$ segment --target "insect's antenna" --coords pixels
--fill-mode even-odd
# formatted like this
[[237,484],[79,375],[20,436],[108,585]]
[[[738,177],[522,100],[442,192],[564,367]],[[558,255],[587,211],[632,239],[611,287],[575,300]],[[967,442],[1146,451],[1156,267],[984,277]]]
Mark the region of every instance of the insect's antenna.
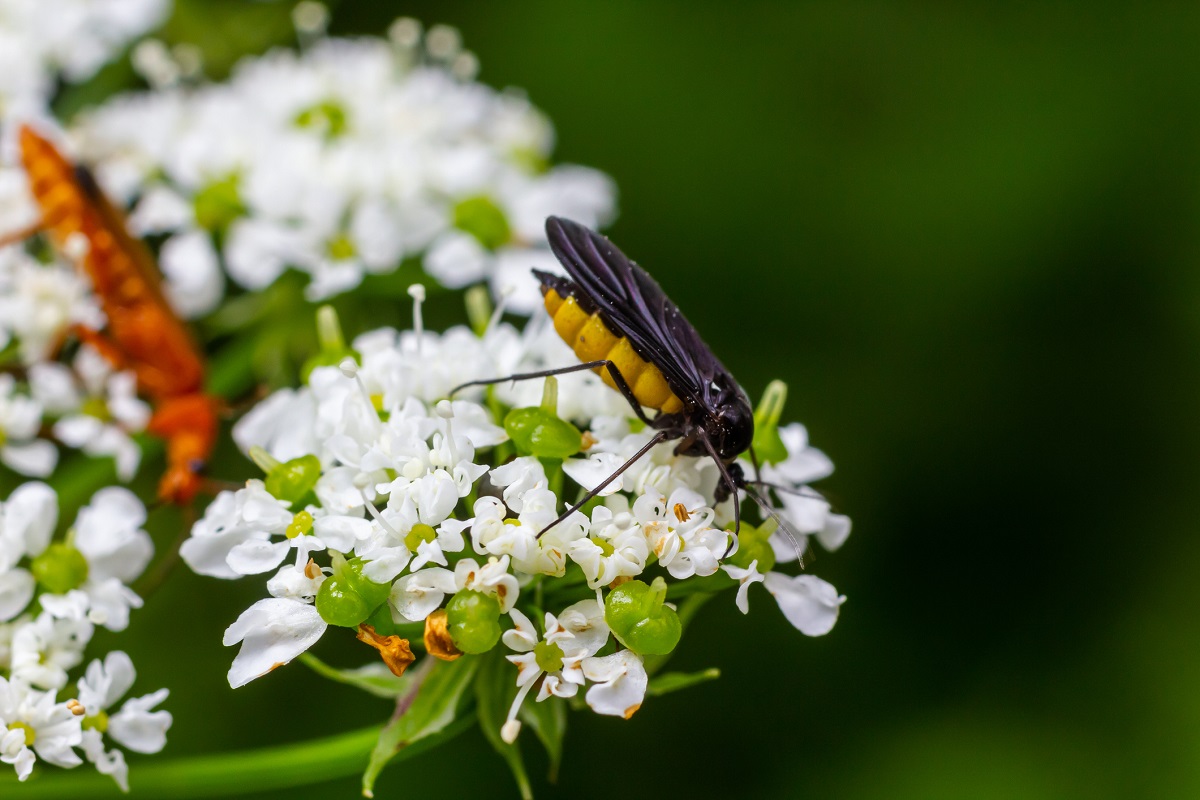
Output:
[[613,481],[621,475],[636,462],[657,445],[666,440],[667,436],[666,432],[659,432],[635,454],[594,488],[589,491],[576,503],[570,508],[565,511],[555,520],[546,526],[537,534],[536,538],[540,538],[544,534],[581,508],[586,503],[596,496]]
[[828,498],[818,491],[807,486],[797,488],[789,487],[761,480],[747,480],[744,484],[761,487],[785,494],[821,500],[828,502]]
[[805,554],[808,549],[807,544],[802,546],[790,526],[774,508],[757,492],[750,485],[744,487],[747,493],[760,507],[763,512],[776,522],[778,530],[784,533],[792,544],[797,554],[798,562],[801,569],[805,569],[806,563]]

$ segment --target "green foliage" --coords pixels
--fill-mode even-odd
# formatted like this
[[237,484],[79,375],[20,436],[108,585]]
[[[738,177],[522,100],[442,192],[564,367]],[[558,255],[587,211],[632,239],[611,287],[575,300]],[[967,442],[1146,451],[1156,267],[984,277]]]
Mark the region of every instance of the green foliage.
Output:
[[398,715],[389,722],[380,733],[362,780],[363,793],[371,798],[376,780],[382,768],[408,748],[421,741],[433,744],[435,736],[444,741],[457,733],[450,726],[460,718],[458,714],[459,704],[470,685],[479,665],[479,658],[466,656],[455,661],[447,662],[429,658],[417,669],[420,675],[407,694],[400,696],[397,705]]
[[[495,651],[478,659],[482,662],[478,677],[475,682],[475,694],[480,727],[486,739],[508,764],[523,800],[531,800],[532,793],[522,757],[517,743],[509,744],[501,738],[501,729],[517,690],[513,678],[516,671],[500,651]],[[533,704],[532,697],[526,705]]]

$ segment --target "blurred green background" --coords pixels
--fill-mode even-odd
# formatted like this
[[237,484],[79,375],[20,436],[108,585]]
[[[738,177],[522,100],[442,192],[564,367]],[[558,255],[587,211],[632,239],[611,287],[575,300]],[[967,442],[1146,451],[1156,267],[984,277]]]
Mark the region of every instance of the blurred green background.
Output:
[[[558,126],[558,159],[595,166],[615,177],[622,194],[613,239],[652,271],[755,397],[773,376],[790,383],[788,417],[801,419],[839,467],[827,486],[856,524],[842,552],[819,556],[812,569],[850,597],[829,636],[810,640],[792,630],[765,592],[752,593],[752,615],[742,619],[731,602],[711,604],[684,641],[674,667],[722,667],[721,681],[648,702],[632,722],[573,714],[559,785],[541,782],[544,760],[532,740],[524,744],[541,796],[917,798],[1127,798],[1200,796],[1200,493],[1200,207],[1200,6],[1100,3],[772,2],[441,2],[345,2],[334,9],[334,33],[381,32],[398,13],[459,26],[491,85],[523,87]],[[167,755],[216,752],[289,741],[376,722],[390,712],[384,702],[318,680],[298,665],[233,692],[223,678],[233,652],[220,646],[221,631],[262,589],[179,574],[115,643],[132,651],[146,687],[170,685],[175,722]],[[475,731],[442,750],[385,771],[379,797],[516,797],[504,764]],[[203,42],[217,70],[240,52],[291,39],[286,3],[182,0],[168,38]],[[354,797],[357,779],[270,795],[277,798]],[[337,661],[335,641],[320,652]]]

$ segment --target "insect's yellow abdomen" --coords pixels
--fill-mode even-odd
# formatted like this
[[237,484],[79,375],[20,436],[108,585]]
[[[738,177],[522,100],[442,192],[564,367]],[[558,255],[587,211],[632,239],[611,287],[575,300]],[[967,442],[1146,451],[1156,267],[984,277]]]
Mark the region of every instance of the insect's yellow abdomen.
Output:
[[[659,368],[639,356],[627,338],[615,335],[607,326],[599,314],[586,312],[572,296],[563,297],[553,289],[547,289],[544,298],[545,306],[551,317],[556,331],[573,350],[581,361],[609,360],[613,362],[642,406],[674,414],[682,409],[682,403],[672,392]],[[616,384],[606,367],[595,370],[610,387],[617,389]]]

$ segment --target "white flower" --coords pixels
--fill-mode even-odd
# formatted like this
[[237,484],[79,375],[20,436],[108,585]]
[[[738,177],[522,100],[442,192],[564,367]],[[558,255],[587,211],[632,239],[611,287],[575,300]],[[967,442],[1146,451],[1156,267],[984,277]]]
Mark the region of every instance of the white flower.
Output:
[[648,686],[648,676],[641,657],[626,648],[607,656],[585,658],[580,665],[586,679],[596,684],[587,690],[585,698],[587,703],[596,713],[629,719],[641,706]]
[[734,580],[739,582],[739,586],[735,601],[738,608],[743,614],[747,614],[749,609],[748,600],[748,591],[751,584],[765,581],[765,576],[757,570],[758,559],[752,561],[747,568],[741,568],[730,564],[722,565],[722,569]]
[[272,536],[285,534],[295,515],[287,508],[288,504],[273,497],[260,480],[249,480],[245,488],[234,492],[222,491],[206,509],[204,517],[195,523],[188,538],[182,545],[180,555],[193,571],[208,576],[229,579],[242,575],[268,571],[282,563],[291,545],[289,539],[278,543],[270,541]]
[[298,390],[284,389],[278,390],[256,405],[235,423],[232,433],[233,438],[243,453],[248,453],[252,446],[260,446],[281,463],[318,451],[315,422],[316,408],[312,393],[306,386]]
[[[90,285],[71,265],[57,262],[49,264],[39,263],[18,246],[0,247],[0,341],[17,340],[21,359],[25,364],[36,364],[49,356],[51,349],[59,344],[71,325],[81,325],[90,329],[100,329],[104,323],[104,316],[91,293]],[[11,231],[22,226],[11,221],[0,230]],[[22,176],[22,195],[27,194]],[[9,173],[0,170],[0,179]],[[0,222],[8,216],[0,214]]]
[[[78,591],[87,599],[86,608],[87,620],[115,631],[124,630],[128,625],[130,609],[142,607],[142,600],[127,586],[140,576],[153,556],[154,548],[150,537],[141,527],[146,521],[146,509],[132,492],[120,487],[108,487],[98,491],[78,515],[74,526],[72,543],[88,562],[87,579]],[[52,609],[53,595],[46,595],[41,600],[48,611]]]
[[83,763],[73,748],[81,744],[80,719],[63,703],[56,703],[54,691],[44,692],[29,688],[18,680],[0,677],[0,762],[13,765],[19,779],[23,781],[29,777],[35,762],[38,758],[56,766],[70,768]]
[[805,574],[790,576],[770,571],[765,577],[764,585],[775,598],[788,621],[801,632],[809,636],[819,636],[828,633],[836,622],[840,606],[845,600],[832,585],[814,576]]
[[36,583],[31,572],[16,565],[25,557],[35,557],[43,552],[49,543],[57,521],[58,509],[57,498],[50,486],[37,482],[31,482],[22,485],[12,492],[8,499],[0,503],[0,621],[10,620],[22,612],[33,598]]
[[593,510],[589,536],[576,539],[568,544],[567,551],[572,560],[579,564],[587,579],[589,588],[595,589],[608,584],[621,577],[635,577],[644,570],[650,551],[647,539],[631,514],[624,512],[616,515],[606,506],[598,506]]
[[18,394],[15,380],[11,374],[0,374],[0,462],[22,475],[41,477],[49,475],[57,464],[58,454],[53,444],[38,437],[43,411],[40,403],[28,395]]
[[258,601],[241,614],[225,632],[222,643],[226,646],[243,643],[228,672],[228,680],[231,688],[237,688],[287,663],[308,649],[319,640],[327,626],[313,605],[295,599],[269,598]]
[[105,750],[104,733],[117,744],[137,753],[158,753],[166,745],[166,733],[172,723],[172,715],[164,710],[153,709],[168,697],[168,690],[162,689],[149,695],[127,700],[118,712],[109,715],[109,710],[132,688],[136,675],[132,661],[123,651],[112,651],[101,661],[96,659],[88,666],[85,676],[79,682],[78,702],[84,707],[82,740],[81,745],[88,760],[103,774],[111,775],[123,791],[128,791],[128,772],[123,753],[117,749]]
[[396,622],[421,621],[439,607],[447,594],[456,592],[458,588],[454,573],[446,569],[435,567],[423,569],[402,577],[394,583],[388,599]]
[[68,671],[82,662],[84,649],[93,636],[94,625],[85,619],[57,618],[44,611],[34,622],[18,627],[13,636],[11,663],[11,676],[29,685],[44,689],[60,689],[68,683]]
[[[83,117],[75,132],[87,160],[97,164],[100,178],[117,197],[143,196],[132,218],[137,229],[167,236],[163,254],[168,294],[176,294],[174,273],[199,282],[190,295],[208,302],[222,291],[212,275],[212,234],[221,232],[219,259],[235,283],[259,291],[291,267],[309,276],[306,294],[313,301],[352,289],[371,275],[391,272],[408,260],[420,261],[436,280],[453,288],[488,280],[499,291],[517,263],[531,264],[549,257],[541,225],[547,212],[565,214],[589,224],[606,223],[613,215],[614,191],[609,178],[578,166],[542,170],[554,138],[548,123],[526,100],[455,76],[447,61],[418,59],[384,40],[324,38],[299,53],[279,49],[241,63],[229,81],[188,90],[173,88],[119,98]],[[525,314],[537,303],[535,286],[515,300],[510,310]]]
[[144,430],[151,414],[149,406],[137,397],[136,377],[132,371],[114,372],[108,362],[90,346],[83,346],[75,358],[73,371],[57,363],[34,364],[29,371],[32,395],[42,403],[47,413],[60,416],[53,426],[54,437],[69,447],[77,448],[92,456],[110,456],[114,458],[119,479],[126,482],[134,476],[141,456],[141,450],[129,435]]
[[633,513],[642,527],[649,546],[672,576],[681,580],[695,575],[703,577],[716,572],[729,544],[729,533],[712,527],[715,514],[699,494],[681,487],[668,498],[656,492],[644,494],[634,502]]
[[540,638],[531,621],[515,607],[510,613],[516,627],[502,634],[503,643],[518,654],[506,657],[518,667],[517,684],[519,688],[501,732],[505,742],[513,743],[522,727],[516,717],[521,705],[538,678],[544,676],[537,697],[539,702],[551,696],[572,697],[585,682],[581,662],[598,651],[608,639],[609,630],[604,620],[604,609],[594,600],[585,600],[571,605],[557,616],[547,611],[544,622],[544,635]]

